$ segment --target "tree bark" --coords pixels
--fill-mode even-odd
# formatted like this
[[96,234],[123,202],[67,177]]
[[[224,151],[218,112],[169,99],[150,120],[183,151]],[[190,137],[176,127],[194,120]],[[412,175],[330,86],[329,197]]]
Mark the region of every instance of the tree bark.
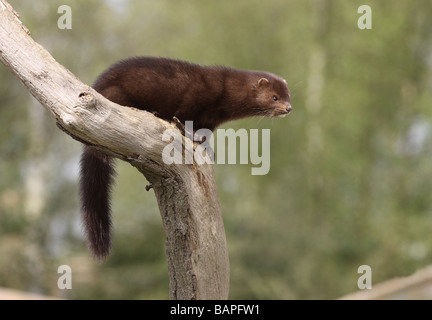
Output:
[[[4,0],[0,0],[0,60],[16,75],[29,91],[53,116],[61,129],[75,139],[116,157],[129,162],[141,172],[153,186],[160,210],[166,234],[166,251],[170,284],[170,299],[227,299],[229,288],[229,264],[225,233],[212,165],[167,165],[162,160],[162,152],[167,143],[162,140],[162,133],[168,129],[176,129],[174,125],[160,119],[145,111],[123,107],[111,102],[83,83],[68,70],[56,62],[50,54],[30,37],[29,33],[9,4]],[[183,144],[193,144],[190,140],[183,137]]]

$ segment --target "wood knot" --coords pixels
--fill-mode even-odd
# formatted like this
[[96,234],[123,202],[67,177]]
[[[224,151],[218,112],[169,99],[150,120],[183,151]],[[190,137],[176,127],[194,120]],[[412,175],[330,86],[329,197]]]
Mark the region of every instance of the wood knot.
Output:
[[81,103],[81,106],[88,109],[90,108],[94,108],[95,106],[95,100],[96,102],[94,95],[89,92],[85,92],[85,91],[79,93],[78,97]]

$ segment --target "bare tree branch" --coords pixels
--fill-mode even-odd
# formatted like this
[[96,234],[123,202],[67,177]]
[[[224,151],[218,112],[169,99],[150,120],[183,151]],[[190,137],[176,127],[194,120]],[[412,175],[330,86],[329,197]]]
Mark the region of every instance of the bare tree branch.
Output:
[[[162,141],[163,131],[176,127],[144,111],[123,107],[109,101],[83,83],[68,70],[56,62],[54,58],[41,46],[32,39],[12,8],[5,0],[0,0],[0,60],[16,75],[29,91],[55,118],[59,127],[75,139],[129,162],[139,170],[152,184],[157,198],[166,235],[167,256],[170,282],[170,299],[227,299],[229,288],[229,265],[224,228],[212,165],[167,165],[162,160],[162,152],[167,143]],[[183,138],[185,144],[193,142]]]

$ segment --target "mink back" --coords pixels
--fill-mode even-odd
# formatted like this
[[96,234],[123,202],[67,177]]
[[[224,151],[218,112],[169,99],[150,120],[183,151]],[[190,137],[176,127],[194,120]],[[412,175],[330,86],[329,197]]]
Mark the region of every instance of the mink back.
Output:
[[189,120],[194,122],[194,129],[205,128],[212,130],[223,122],[259,114],[252,93],[252,87],[262,77],[272,77],[276,79],[274,75],[263,72],[249,71],[217,66],[203,66],[173,59],[150,57],[137,57],[121,61],[111,67],[99,76],[93,87],[108,99],[118,104],[148,111],[163,119],[171,121],[174,116],[183,122]]

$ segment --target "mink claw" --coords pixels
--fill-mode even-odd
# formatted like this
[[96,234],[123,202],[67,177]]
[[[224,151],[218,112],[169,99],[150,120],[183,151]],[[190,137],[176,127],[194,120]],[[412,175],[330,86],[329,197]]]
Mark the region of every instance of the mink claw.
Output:
[[177,128],[182,132],[183,136],[184,136],[186,131],[185,126],[176,116],[173,116],[173,119],[175,123]]

